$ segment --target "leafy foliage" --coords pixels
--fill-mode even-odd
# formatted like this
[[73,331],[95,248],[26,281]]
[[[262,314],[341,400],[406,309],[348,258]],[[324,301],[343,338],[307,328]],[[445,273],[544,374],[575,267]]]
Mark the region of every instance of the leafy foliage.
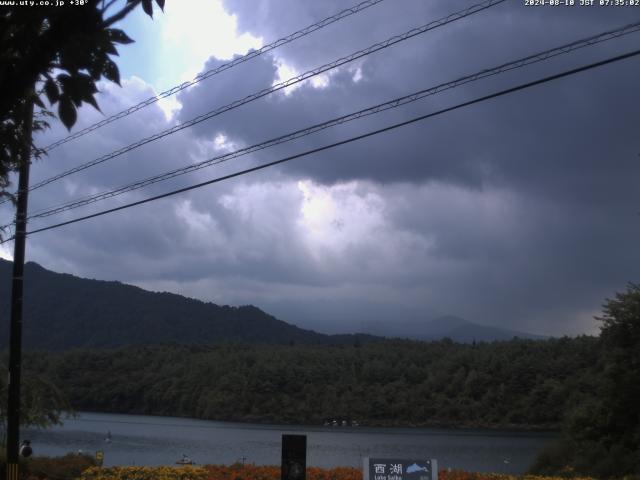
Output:
[[[263,466],[234,464],[229,466],[219,465],[208,465],[201,467],[188,466],[182,467],[126,467],[92,468],[84,472],[79,480],[154,480],[158,479],[175,480],[279,480],[281,476],[280,466]],[[307,469],[306,479],[311,480],[362,480],[361,470],[348,467],[341,467],[330,469],[312,467]]]
[[[229,466],[221,465],[206,465],[202,467],[128,467],[92,468],[84,472],[79,480],[126,480],[133,479],[144,480],[148,479],[203,480],[279,480],[281,476],[280,466],[263,466],[234,464]],[[442,470],[437,473],[440,480],[560,480],[560,477],[525,475],[512,475],[492,473],[480,473],[455,470]],[[340,467],[328,469],[315,467],[309,467],[306,471],[306,479],[311,480],[363,480],[362,469],[349,467]],[[574,480],[592,480],[586,476]]]
[[[39,94],[46,98],[51,108],[57,105],[57,116],[69,130],[77,120],[77,109],[85,102],[99,109],[95,96],[97,89],[96,82],[103,78],[119,83],[119,71],[111,57],[118,54],[116,45],[131,43],[131,39],[121,30],[113,28],[113,24],[122,19],[140,4],[147,15],[152,16],[153,10],[152,0],[127,0],[126,4],[111,15],[108,11],[117,2],[111,1],[88,0],[85,5],[74,8],[58,8],[51,6],[32,6],[28,8],[0,8],[0,100],[0,195],[9,196],[5,190],[9,184],[8,174],[22,162],[22,145],[32,144],[31,139],[23,138],[26,107],[34,102],[41,110],[40,115],[51,115]],[[47,122],[41,119],[34,123],[34,130],[46,128]],[[160,9],[164,7],[164,0],[155,0]]]
[[503,427],[507,426],[550,428],[559,425],[566,408],[573,403],[597,355],[597,340],[591,337],[539,341],[520,340],[471,345],[443,341],[430,343],[403,341],[372,342],[363,345],[307,346],[251,346],[247,345],[131,347],[114,350],[76,350],[58,353],[34,353],[26,358],[64,390],[77,410],[181,416],[218,420],[320,424],[329,419],[352,420],[371,425],[397,425]]
[[[458,470],[448,471],[450,470],[441,470],[438,476],[439,480],[559,480],[564,477],[552,476],[526,475],[514,475],[494,473],[486,473],[470,472]],[[575,477],[574,480],[593,480],[589,477]]]
[[[78,478],[84,471],[96,465],[96,461],[92,456],[75,454],[66,455],[59,457],[40,457],[20,458],[20,467],[21,477],[25,480],[51,480],[74,479]],[[0,478],[4,479],[6,470],[6,454],[5,449],[0,449]]]
[[616,477],[632,474],[640,475],[640,285],[630,283],[626,292],[616,294],[615,298],[607,300],[603,307],[603,315],[596,318],[602,322],[598,348],[601,353],[594,367],[591,381],[585,383],[581,401],[572,406],[565,419],[562,439],[542,455],[547,457],[536,466],[535,471],[543,473],[548,472],[566,471],[603,477]]
[[28,480],[42,479],[44,480],[49,479],[53,480],[58,479],[74,479],[79,477],[86,470],[96,465],[96,460],[92,456],[83,454],[72,453],[59,457],[30,457],[25,463],[23,470],[28,476]]
[[201,467],[188,466],[174,467],[139,467],[133,466],[131,467],[112,467],[104,468],[94,467],[87,470],[80,476],[79,480],[155,480],[159,479],[166,480],[209,480],[208,471]]
[[[262,465],[258,466],[249,464],[243,465],[237,464],[227,466],[223,465],[208,465],[204,466],[208,473],[207,480],[279,480],[281,477],[281,466],[274,466]],[[326,468],[308,467],[306,470],[306,480],[362,480],[362,473],[361,469],[349,467],[339,467],[327,469]]]
[[[44,375],[31,369],[26,369],[22,375],[21,402],[21,424],[44,428],[55,424],[59,424],[61,415],[65,412],[71,412],[71,407],[67,398],[61,390]],[[3,440],[6,432],[7,413],[5,409],[7,405],[8,386],[6,382],[7,378],[7,369],[6,364],[0,362],[0,425]]]

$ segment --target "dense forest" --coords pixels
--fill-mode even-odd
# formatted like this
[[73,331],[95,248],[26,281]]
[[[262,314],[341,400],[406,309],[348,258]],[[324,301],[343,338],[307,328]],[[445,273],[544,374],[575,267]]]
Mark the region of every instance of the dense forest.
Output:
[[594,378],[590,371],[597,357],[597,339],[590,337],[539,341],[525,340],[492,343],[458,344],[446,340],[437,342],[390,341],[336,346],[250,346],[246,345],[130,347],[113,350],[76,350],[58,353],[33,353],[24,358],[26,367],[44,374],[67,393],[72,405],[77,410],[183,416],[219,420],[321,424],[328,419],[354,420],[367,425],[477,426],[496,427],[557,428],[567,407],[578,402],[582,391],[591,389]]
[[[83,349],[28,353],[23,360],[25,385],[23,402],[33,407],[32,423],[45,424],[55,421],[67,398],[75,410],[181,416],[232,421],[319,424],[334,420],[370,425],[559,429],[558,442],[542,453],[532,471],[545,474],[583,474],[604,478],[640,473],[640,285],[630,283],[626,292],[618,293],[603,305],[600,336],[536,340],[515,339],[503,342],[460,344],[447,339],[429,342],[351,337],[348,344],[344,336],[339,344],[304,344],[293,342],[276,345],[242,343],[138,345],[109,349]],[[7,387],[0,379],[0,392],[3,396]],[[54,411],[54,417],[40,414]],[[43,395],[50,390],[57,395]]]

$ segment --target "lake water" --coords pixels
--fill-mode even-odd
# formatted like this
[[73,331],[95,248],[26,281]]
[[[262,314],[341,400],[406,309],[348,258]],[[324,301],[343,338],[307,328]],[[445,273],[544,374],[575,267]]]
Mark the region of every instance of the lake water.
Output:
[[[80,450],[92,455],[99,450],[103,451],[105,465],[171,465],[185,453],[199,464],[229,464],[237,461],[257,464],[280,465],[281,437],[284,433],[307,434],[307,465],[324,467],[345,466],[361,467],[363,457],[436,458],[440,467],[486,472],[523,473],[530,465],[541,448],[553,438],[553,434],[504,431],[395,428],[293,426],[242,424],[179,418],[112,414],[82,413],[76,418],[65,419],[64,425],[47,430],[24,429],[20,438],[31,439],[35,454],[55,456]],[[111,432],[111,442],[106,442],[107,432]]]

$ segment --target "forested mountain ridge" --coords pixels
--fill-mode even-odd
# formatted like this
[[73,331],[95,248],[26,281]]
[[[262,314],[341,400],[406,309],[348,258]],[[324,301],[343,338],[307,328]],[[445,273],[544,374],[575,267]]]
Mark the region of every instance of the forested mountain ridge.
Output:
[[[23,339],[26,349],[58,350],[82,347],[110,347],[177,342],[187,344],[204,344],[234,341],[239,342],[281,344],[296,343],[311,344],[364,342],[374,338],[366,335],[326,335],[296,327],[272,316],[253,306],[221,306],[169,293],[150,292],[137,287],[113,281],[92,280],[50,271],[33,262],[25,264],[25,278]],[[0,315],[4,320],[9,318],[11,262],[0,259]],[[0,345],[8,345],[8,328],[0,328]]]
[[[153,292],[115,281],[93,280],[50,271],[33,262],[25,264],[25,293],[23,333],[24,345],[28,349],[62,350],[72,348],[104,347],[109,348],[131,345],[146,345],[167,343],[204,344],[231,342],[278,344],[350,344],[382,340],[374,335],[425,340],[438,340],[446,336],[461,342],[507,340],[517,336],[521,338],[543,338],[520,332],[480,325],[455,317],[444,317],[422,322],[404,322],[396,317],[382,330],[373,329],[372,335],[362,333],[329,335],[298,327],[280,320],[253,306],[222,306],[166,292]],[[0,318],[9,319],[11,262],[0,259]],[[8,328],[0,328],[0,345],[7,345]]]

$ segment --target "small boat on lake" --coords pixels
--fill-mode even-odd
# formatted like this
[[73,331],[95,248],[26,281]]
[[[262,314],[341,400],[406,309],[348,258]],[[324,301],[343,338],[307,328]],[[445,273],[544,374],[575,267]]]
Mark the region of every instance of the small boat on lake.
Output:
[[179,465],[192,465],[196,463],[189,457],[185,454],[183,454],[181,459],[177,460],[175,463]]

